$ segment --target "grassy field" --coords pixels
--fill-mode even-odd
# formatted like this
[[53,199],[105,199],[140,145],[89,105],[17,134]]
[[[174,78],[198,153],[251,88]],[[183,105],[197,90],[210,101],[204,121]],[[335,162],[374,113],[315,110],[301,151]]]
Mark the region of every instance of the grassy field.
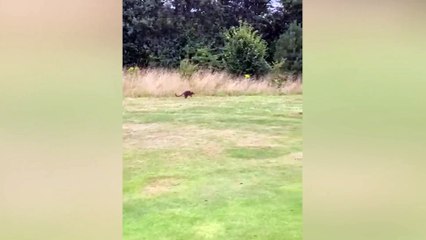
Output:
[[287,96],[194,97],[190,99],[176,98],[128,98],[123,101],[124,108],[123,127],[124,133],[123,228],[124,240],[198,240],[205,239],[246,240],[250,239],[273,240],[300,240],[302,231],[302,95]]

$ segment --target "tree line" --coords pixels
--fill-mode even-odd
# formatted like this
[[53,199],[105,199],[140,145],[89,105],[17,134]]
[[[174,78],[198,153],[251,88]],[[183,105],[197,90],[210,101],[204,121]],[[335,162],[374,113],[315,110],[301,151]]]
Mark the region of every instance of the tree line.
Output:
[[190,64],[214,70],[225,70],[237,74],[250,74],[261,75],[277,68],[284,72],[302,73],[302,0],[123,0],[123,66],[128,67],[132,66],[147,67],[177,68]]

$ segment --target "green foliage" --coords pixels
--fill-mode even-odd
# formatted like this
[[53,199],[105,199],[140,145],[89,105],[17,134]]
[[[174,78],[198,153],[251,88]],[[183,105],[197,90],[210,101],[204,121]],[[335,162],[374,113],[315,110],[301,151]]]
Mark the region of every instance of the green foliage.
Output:
[[241,23],[239,27],[232,27],[229,31],[225,32],[224,60],[226,69],[231,73],[238,74],[238,75],[245,74],[262,75],[268,72],[270,68],[269,64],[266,62],[265,57],[267,47],[265,42],[253,27],[252,27],[246,23]]
[[[172,0],[168,1],[160,0],[123,0],[123,65],[127,66],[179,68],[181,60],[186,58],[203,68],[216,69],[235,69],[238,74],[250,74],[259,75],[270,68],[267,66],[275,60],[277,39],[289,28],[289,23],[296,21],[299,25],[302,20],[302,0],[275,0],[281,5],[271,8],[271,0],[238,0],[202,1]],[[230,66],[229,61],[225,67],[224,56],[225,37],[223,32],[239,26],[239,21],[243,21],[249,24],[259,33],[266,44],[266,50],[263,57],[266,61],[258,61],[252,66]],[[286,64],[296,62],[295,66],[301,66],[301,58],[292,59],[287,58]],[[239,73],[241,68],[246,69],[252,69],[251,72],[243,72]]]
[[282,85],[287,79],[285,74],[283,74],[283,69],[285,65],[285,61],[284,60],[280,60],[282,61],[274,62],[273,64],[271,72],[271,79],[272,83],[276,85],[278,89],[279,88],[282,86]]
[[183,59],[180,63],[180,65],[179,70],[181,75],[186,78],[190,78],[198,69],[198,65],[194,64],[188,59]]
[[302,72],[302,25],[296,22],[292,22],[286,32],[282,34],[278,40],[275,45],[275,53],[274,57],[275,61],[285,61],[285,64],[282,65],[282,71],[288,71],[298,73]]
[[283,7],[284,13],[287,19],[287,22],[292,22],[296,21],[298,23],[302,23],[302,8],[303,10],[302,4],[302,0],[281,0],[281,3]]
[[[219,66],[221,62],[222,49],[224,45],[223,31],[239,24],[239,20],[246,21],[263,35],[269,48],[284,30],[282,26],[287,20],[287,11],[277,8],[273,10],[268,7],[270,0],[257,0],[196,1],[178,0],[167,1],[161,0],[123,0],[123,64],[128,67],[133,65],[159,67],[178,68],[181,60],[185,58],[191,59],[196,53],[197,49],[205,47],[214,49],[213,54],[218,56]],[[268,61],[272,60],[273,51],[267,49],[267,56]]]
[[191,61],[195,64],[196,64],[202,68],[212,69],[222,69],[223,65],[220,60],[220,56],[212,53],[210,49],[206,47],[202,47],[202,48],[197,49],[194,55],[191,59]]

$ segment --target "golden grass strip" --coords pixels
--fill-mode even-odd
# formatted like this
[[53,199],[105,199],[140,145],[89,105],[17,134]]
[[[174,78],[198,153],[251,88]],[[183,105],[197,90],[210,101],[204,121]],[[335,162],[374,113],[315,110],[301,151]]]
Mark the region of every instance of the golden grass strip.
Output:
[[189,79],[181,76],[178,70],[158,69],[145,69],[136,71],[123,71],[123,93],[125,97],[145,97],[149,96],[160,97],[174,96],[175,93],[180,93],[185,90],[189,90],[193,91],[198,95],[214,96],[227,95],[263,95],[294,94],[302,94],[302,81],[300,77],[289,76],[287,79],[294,79],[286,81],[279,87],[271,81],[272,76],[268,75],[256,80],[245,79],[244,77],[236,77],[223,71],[222,72],[216,71],[201,70],[193,74]]

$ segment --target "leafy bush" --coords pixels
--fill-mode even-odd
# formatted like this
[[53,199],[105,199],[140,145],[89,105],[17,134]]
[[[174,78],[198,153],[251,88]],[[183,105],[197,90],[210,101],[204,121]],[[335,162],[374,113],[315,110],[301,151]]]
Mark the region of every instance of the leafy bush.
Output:
[[192,57],[191,61],[199,66],[203,68],[214,69],[222,69],[223,67],[219,59],[219,55],[216,55],[212,53],[210,49],[206,47],[202,47],[202,48],[197,49],[194,56]]
[[233,27],[226,32],[225,34],[224,60],[226,69],[231,73],[241,75],[241,74],[262,75],[266,73],[271,69],[265,58],[267,47],[265,42],[251,26],[246,23],[240,23],[240,27]]
[[283,33],[277,41],[275,45],[275,49],[274,60],[278,62],[279,61],[285,61],[285,63],[282,67],[282,71],[288,71],[298,73],[302,72],[302,25],[296,22],[290,24],[288,29]]
[[185,78],[190,78],[198,69],[198,65],[194,64],[188,59],[184,59],[180,62],[180,66],[179,70],[181,75]]

